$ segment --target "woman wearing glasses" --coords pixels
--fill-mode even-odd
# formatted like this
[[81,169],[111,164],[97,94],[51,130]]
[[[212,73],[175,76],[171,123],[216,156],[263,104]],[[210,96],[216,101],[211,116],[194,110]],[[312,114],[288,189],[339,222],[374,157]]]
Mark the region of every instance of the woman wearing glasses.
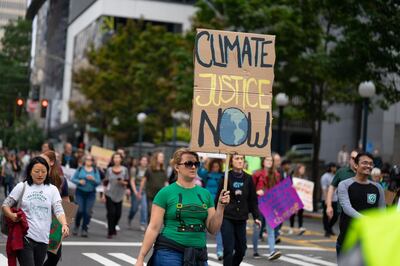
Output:
[[219,199],[220,204],[215,210],[213,199],[210,193],[205,189],[199,186],[195,185],[196,172],[200,164],[199,159],[197,154],[187,149],[179,149],[174,153],[173,160],[173,167],[177,174],[177,181],[159,191],[154,199],[152,209],[151,219],[145,234],[144,240],[138,258],[136,265],[140,266],[144,264],[144,259],[154,243],[154,251],[148,265],[162,266],[166,265],[171,266],[179,266],[184,265],[184,261],[188,261],[195,265],[202,266],[207,264],[206,231],[214,234],[219,231],[222,221],[225,205],[229,203],[229,192],[221,192]]

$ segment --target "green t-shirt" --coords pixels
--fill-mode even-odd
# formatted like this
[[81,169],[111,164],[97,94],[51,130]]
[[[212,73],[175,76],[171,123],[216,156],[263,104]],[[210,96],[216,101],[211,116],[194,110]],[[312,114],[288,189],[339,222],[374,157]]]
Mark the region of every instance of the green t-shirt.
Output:
[[345,180],[349,178],[351,178],[355,176],[355,172],[349,167],[341,167],[336,173],[331,183],[331,185],[337,188],[340,182]]
[[208,214],[208,209],[214,207],[214,203],[210,192],[203,188],[197,185],[193,188],[187,189],[182,187],[175,183],[174,183],[158,191],[153,203],[162,208],[165,209],[164,224],[161,234],[166,237],[177,242],[178,243],[187,247],[202,248],[206,246],[206,232],[204,231],[197,232],[189,231],[180,231],[178,229],[181,224],[177,217],[177,205],[179,201],[180,194],[182,199],[181,218],[185,225],[201,225],[206,229],[206,222]]

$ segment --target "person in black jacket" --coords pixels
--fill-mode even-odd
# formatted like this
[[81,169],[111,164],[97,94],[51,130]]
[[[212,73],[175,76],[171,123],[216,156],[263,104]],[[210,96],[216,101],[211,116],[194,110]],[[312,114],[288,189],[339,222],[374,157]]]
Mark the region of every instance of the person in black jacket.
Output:
[[[230,191],[231,199],[229,204],[225,208],[221,230],[224,250],[223,265],[226,266],[240,265],[247,249],[246,228],[246,224],[249,213],[252,213],[255,222],[258,226],[262,226],[259,217],[258,204],[255,186],[252,180],[252,177],[243,171],[244,165],[244,155],[233,155],[231,158],[230,165],[233,169],[229,171],[228,182],[228,190]],[[223,188],[223,180],[221,180],[217,195],[219,195]],[[216,207],[218,203],[216,199]]]

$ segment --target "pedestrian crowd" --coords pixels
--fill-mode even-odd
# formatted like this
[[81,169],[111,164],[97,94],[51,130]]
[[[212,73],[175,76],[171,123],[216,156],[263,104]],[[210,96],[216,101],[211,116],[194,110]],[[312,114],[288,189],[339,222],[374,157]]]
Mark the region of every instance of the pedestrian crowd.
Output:
[[[273,153],[271,157],[262,158],[237,155],[230,156],[227,171],[224,159],[202,157],[187,149],[178,149],[169,161],[162,152],[144,155],[138,158],[129,158],[123,149],[119,149],[111,156],[109,165],[104,169],[99,167],[93,155],[81,148],[74,150],[70,143],[65,143],[62,153],[55,152],[52,144],[48,141],[42,145],[42,152],[17,152],[0,149],[1,184],[4,188],[5,199],[2,205],[3,214],[9,226],[8,235],[19,238],[21,243],[7,242],[7,255],[14,261],[18,260],[21,265],[57,265],[62,255],[62,240],[55,251],[48,248],[51,223],[60,223],[63,238],[69,236],[69,226],[63,204],[72,200],[78,207],[71,232],[75,236],[90,237],[89,229],[96,199],[103,202],[106,210],[107,232],[106,236],[109,240],[116,237],[123,212],[123,201],[131,203],[126,220],[128,228],[133,228],[135,215],[139,213],[139,230],[146,232],[136,265],[143,265],[146,255],[153,249],[149,265],[184,265],[189,261],[198,263],[192,265],[206,265],[207,255],[206,245],[208,234],[215,235],[218,259],[225,265],[240,265],[245,255],[247,247],[247,231],[252,229],[253,258],[261,258],[258,249],[259,242],[265,240],[269,248],[268,260],[277,260],[282,254],[276,247],[282,233],[302,235],[307,231],[303,222],[304,210],[300,209],[290,217],[288,229],[283,232],[282,224],[272,228],[258,208],[258,199],[285,179],[299,179],[310,180],[305,164],[282,160],[279,154]],[[346,147],[342,147],[336,163],[329,163],[319,181],[321,190],[322,224],[326,237],[335,236],[334,225],[339,219],[339,229],[336,247],[339,256],[352,220],[364,216],[363,210],[386,207],[385,194],[394,190],[392,204],[400,186],[391,174],[389,165],[383,164],[376,150],[373,155],[357,150],[347,152]],[[229,178],[225,188],[223,183],[225,169]],[[251,213],[252,222],[248,219]]]

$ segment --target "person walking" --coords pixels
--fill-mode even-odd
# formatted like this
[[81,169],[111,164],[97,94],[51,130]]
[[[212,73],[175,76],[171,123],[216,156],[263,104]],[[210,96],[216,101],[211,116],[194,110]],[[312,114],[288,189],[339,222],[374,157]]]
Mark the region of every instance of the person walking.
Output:
[[[267,190],[271,189],[280,182],[281,178],[279,173],[276,169],[272,157],[266,157],[262,159],[262,168],[253,175],[257,177],[252,179],[258,179],[256,186],[256,192],[258,196],[263,196]],[[271,261],[277,259],[281,256],[281,252],[275,250],[275,230],[266,222],[265,224],[267,231],[268,236],[267,239],[268,244],[270,253],[267,259]],[[260,256],[257,249],[258,245],[258,241],[259,231],[255,225],[254,227],[253,240],[253,244],[255,248],[253,258],[259,258]]]
[[6,156],[6,162],[3,166],[1,175],[3,176],[4,180],[5,193],[5,197],[9,196],[8,195],[13,189],[15,185],[19,180],[19,175],[21,171],[21,166],[15,152],[11,151]]
[[[295,220],[296,215],[298,217],[298,221],[299,235],[303,235],[306,230],[303,226],[303,215],[304,211],[303,209],[299,209],[296,214],[293,214],[290,218],[290,232],[293,232],[294,228]],[[300,163],[301,164],[297,164],[295,170],[293,174],[293,178],[307,179],[309,179],[305,177],[306,168],[305,165]]]
[[46,160],[41,157],[34,157],[27,167],[27,173],[26,182],[19,182],[2,204],[2,210],[5,216],[10,219],[13,223],[18,223],[20,220],[16,209],[11,209],[21,198],[21,211],[25,214],[28,225],[28,229],[27,233],[23,238],[23,249],[17,252],[18,261],[21,266],[42,266],[47,252],[49,240],[50,229],[53,212],[62,226],[62,233],[63,237],[67,237],[69,233],[69,229],[61,203],[61,199],[59,191],[54,185],[50,184],[49,172],[50,168]]
[[139,193],[140,189],[140,185],[147,169],[148,165],[148,160],[147,156],[142,156],[137,167],[133,165],[131,169],[130,182],[132,190],[131,201],[131,205],[128,217],[128,224],[130,228],[133,220],[140,206],[140,230],[145,231],[148,221],[147,197],[144,189]]
[[164,165],[164,154],[161,152],[155,152],[151,158],[150,165],[146,171],[142,179],[139,190],[140,195],[145,190],[147,201],[148,214],[150,217],[151,213],[152,203],[158,191],[168,184],[168,179]]
[[[232,155],[229,165],[233,169],[229,171],[228,180],[228,189],[230,192],[231,200],[225,209],[221,230],[224,250],[223,263],[224,266],[233,266],[240,265],[247,249],[246,228],[246,221],[247,223],[249,213],[251,213],[256,224],[260,227],[261,223],[259,216],[258,204],[255,186],[250,175],[244,172],[244,155]],[[220,195],[223,188],[223,180],[221,180],[217,194]],[[219,205],[217,201],[216,205]]]
[[[80,227],[81,229],[81,237],[88,237],[88,226],[90,222],[91,213],[96,199],[96,188],[101,182],[99,171],[95,165],[94,159],[91,155],[87,155],[83,157],[83,161],[84,165],[78,168],[75,172],[71,180],[76,186],[75,197],[75,201],[78,206],[78,209],[75,220],[75,225],[73,231],[73,235],[78,235]],[[82,221],[82,227],[81,224],[81,219]]]
[[[203,182],[204,186],[211,194],[214,200],[217,196],[219,184],[224,175],[222,171],[222,163],[221,159],[213,159],[209,159],[208,163],[204,167],[199,168],[198,173]],[[219,230],[216,235],[217,253],[218,260],[223,260],[223,251],[222,236]]]
[[[354,161],[358,153],[358,150],[354,150],[350,153],[349,166],[345,166],[340,168],[336,173],[328,189],[327,195],[326,198],[326,212],[329,219],[332,219],[334,212],[332,205],[333,197],[340,182],[341,182],[349,178],[351,178],[355,176],[355,161]],[[338,211],[340,214],[340,204],[338,204]]]
[[323,174],[320,181],[322,193],[321,194],[321,198],[323,210],[323,219],[322,219],[325,232],[325,237],[328,237],[336,235],[335,234],[332,229],[338,218],[339,217],[337,209],[337,202],[338,198],[337,197],[337,193],[334,193],[332,200],[333,215],[331,219],[330,220],[326,212],[326,200],[328,189],[333,179],[336,172],[337,167],[335,163],[329,163],[327,168],[327,172]]
[[347,179],[339,183],[338,190],[338,194],[339,202],[343,210],[340,217],[340,221],[339,225],[340,231],[337,241],[336,247],[337,255],[340,256],[341,248],[352,219],[356,219],[369,214],[363,214],[363,211],[374,208],[386,208],[384,192],[380,185],[368,179],[374,166],[373,163],[373,156],[370,154],[365,152],[361,152],[354,158],[354,165],[356,172],[355,177]]
[[71,168],[76,169],[78,168],[78,160],[73,153],[73,151],[72,144],[68,142],[64,144],[64,152],[61,157],[61,164],[67,168]]
[[[50,184],[55,185],[58,190],[60,194],[62,201],[69,202],[68,185],[67,181],[63,176],[62,169],[60,165],[57,161],[57,157],[54,151],[49,150],[39,156],[44,158],[47,162],[50,167],[49,172]],[[43,266],[53,266],[57,265],[62,255],[62,243],[59,247],[56,254],[47,250],[47,258]],[[56,222],[52,221],[52,224]]]
[[122,213],[122,203],[125,195],[125,191],[129,181],[129,176],[128,169],[122,165],[123,156],[119,153],[113,153],[111,160],[111,166],[107,169],[106,174],[104,181],[105,188],[105,192],[103,196],[103,200],[106,204],[107,215],[108,233],[107,238],[110,239],[117,234],[116,226],[117,226]]
[[219,203],[215,210],[213,199],[209,191],[195,184],[197,169],[200,165],[197,153],[193,152],[188,149],[179,149],[173,154],[174,169],[177,175],[177,181],[159,191],[153,201],[151,219],[145,234],[142,246],[137,259],[136,266],[144,266],[144,260],[154,243],[154,252],[147,265],[160,266],[183,266],[185,262],[191,262],[190,265],[205,266],[207,263],[206,230],[212,234],[216,234],[220,229],[226,204],[228,204],[230,199],[229,192],[222,191],[217,200]]

